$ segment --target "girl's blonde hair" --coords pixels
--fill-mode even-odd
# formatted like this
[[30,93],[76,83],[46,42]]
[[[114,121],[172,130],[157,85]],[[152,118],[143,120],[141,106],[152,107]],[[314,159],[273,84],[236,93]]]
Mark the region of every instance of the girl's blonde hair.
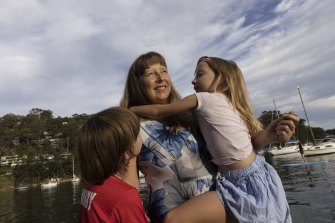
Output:
[[250,133],[255,133],[262,130],[262,126],[259,120],[255,116],[248,96],[247,89],[243,76],[242,72],[234,61],[230,61],[219,58],[213,57],[205,57],[207,56],[199,58],[197,65],[201,62],[206,62],[215,74],[215,78],[214,85],[215,92],[223,93],[230,101],[234,109],[239,112],[240,116],[245,123]]

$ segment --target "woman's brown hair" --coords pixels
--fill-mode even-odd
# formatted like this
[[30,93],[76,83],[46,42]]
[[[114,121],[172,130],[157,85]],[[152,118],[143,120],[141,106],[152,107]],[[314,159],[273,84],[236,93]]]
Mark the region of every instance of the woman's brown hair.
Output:
[[[156,52],[149,52],[139,56],[133,63],[129,69],[123,96],[120,102],[120,106],[127,108],[134,106],[147,105],[151,104],[150,101],[144,93],[141,83],[141,78],[144,74],[146,69],[155,64],[160,64],[167,67],[166,62],[163,56]],[[191,127],[191,129],[196,130],[196,122],[191,112],[187,111],[177,115],[169,117],[161,121],[165,124],[169,126],[174,130],[177,130],[181,127],[186,128]],[[180,100],[180,96],[171,82],[171,90],[169,95],[165,103],[171,103]]]
[[79,140],[79,159],[82,181],[85,186],[90,186],[100,184],[108,177],[117,173],[126,173],[128,166],[128,161],[125,157],[125,153],[127,153],[131,156],[133,156],[133,146],[139,134],[139,121],[136,115],[127,109],[119,107],[112,107],[92,115],[80,129]]

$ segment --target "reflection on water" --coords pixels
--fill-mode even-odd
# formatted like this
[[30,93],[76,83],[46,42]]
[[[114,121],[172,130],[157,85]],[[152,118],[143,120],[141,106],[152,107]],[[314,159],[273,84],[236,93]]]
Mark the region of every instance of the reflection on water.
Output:
[[79,198],[81,191],[81,185],[70,182],[63,182],[65,183],[60,183],[55,187],[42,189],[39,187],[32,187],[26,190],[18,191],[0,191],[0,222],[73,222],[78,222]]
[[303,163],[300,153],[296,155],[287,155],[280,157],[273,157],[267,160],[277,169],[284,185],[287,197],[291,210],[293,222],[302,222],[306,223],[323,222],[335,222],[335,154],[310,157],[306,157],[308,162],[317,162],[325,160],[329,162],[321,162],[310,165],[308,169],[304,165],[292,167],[283,167],[282,164]]
[[[293,222],[313,223],[318,222],[335,222],[335,154],[311,157],[306,157],[309,162],[328,160],[328,162],[317,165],[310,166],[308,171],[302,166],[288,168],[282,166],[283,164],[296,163],[302,162],[300,154],[287,156],[267,158],[267,161],[276,168],[282,179],[292,214]],[[78,217],[81,188],[81,183],[64,182],[59,184],[55,187],[42,190],[39,186],[20,191],[0,191],[0,222],[34,222],[38,223],[51,222],[78,222]],[[144,198],[144,205],[147,205],[147,194],[143,194],[143,189],[141,192]]]
[[80,182],[72,182],[72,203],[75,205],[79,205],[80,201],[80,196],[77,195],[81,195],[81,190],[82,188]]

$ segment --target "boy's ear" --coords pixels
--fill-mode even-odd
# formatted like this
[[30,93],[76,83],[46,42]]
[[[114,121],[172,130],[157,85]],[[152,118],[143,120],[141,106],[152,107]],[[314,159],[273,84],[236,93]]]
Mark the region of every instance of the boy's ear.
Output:
[[130,158],[129,152],[127,150],[124,154],[124,158],[127,160],[131,159]]
[[137,156],[133,156],[135,155],[131,152],[133,151],[129,151],[129,150],[124,153],[124,158],[127,160],[129,160]]

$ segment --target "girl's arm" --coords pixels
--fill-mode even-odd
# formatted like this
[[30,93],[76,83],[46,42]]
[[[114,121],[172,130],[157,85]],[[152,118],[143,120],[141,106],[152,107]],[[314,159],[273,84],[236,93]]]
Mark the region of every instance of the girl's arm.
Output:
[[160,119],[183,112],[187,110],[194,109],[197,107],[197,97],[193,94],[188,96],[187,96],[181,100],[180,101],[169,104],[159,104],[149,105],[135,106],[130,108],[131,111],[140,116],[142,116],[153,119]]

